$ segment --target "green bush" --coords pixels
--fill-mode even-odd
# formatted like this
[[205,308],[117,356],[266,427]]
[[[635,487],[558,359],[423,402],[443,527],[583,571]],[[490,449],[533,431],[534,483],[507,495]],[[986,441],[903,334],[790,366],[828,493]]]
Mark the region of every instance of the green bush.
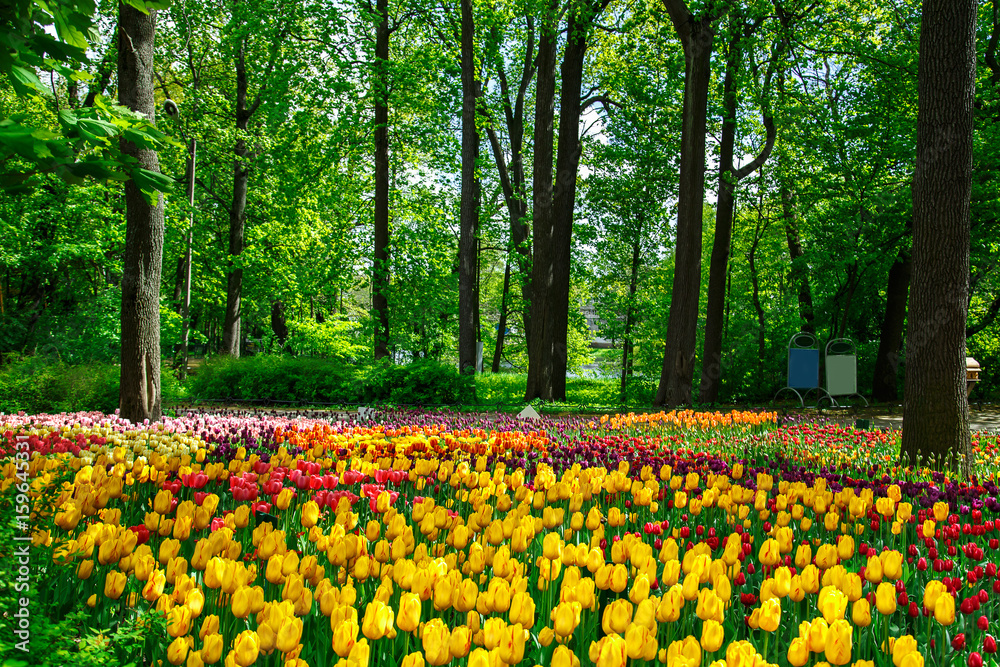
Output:
[[375,402],[414,405],[470,404],[475,400],[474,378],[461,376],[449,365],[424,359],[406,366],[381,363],[364,366],[354,366],[328,359],[300,358],[272,355],[237,359],[219,357],[204,364],[190,382],[190,395],[197,400],[218,400],[275,402],[285,401],[303,404],[354,404]]
[[[28,357],[0,367],[0,412],[12,413],[22,411],[33,413],[47,413],[85,411],[113,412],[118,406],[120,367],[116,364],[94,362],[85,364],[73,365],[43,357]],[[164,402],[175,401],[183,397],[184,390],[168,368],[162,368],[161,373],[162,390]]]
[[365,375],[365,401],[415,405],[460,405],[475,403],[475,380],[473,376],[462,376],[454,366],[430,360],[419,360],[405,366],[400,366],[384,363],[373,364]]

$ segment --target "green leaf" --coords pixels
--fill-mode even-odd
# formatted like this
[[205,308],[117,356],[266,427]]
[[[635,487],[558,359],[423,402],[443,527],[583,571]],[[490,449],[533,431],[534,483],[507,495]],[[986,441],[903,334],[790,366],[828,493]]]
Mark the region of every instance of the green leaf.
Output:
[[12,79],[12,83],[19,94],[30,94],[31,91],[36,91],[48,95],[52,94],[43,85],[34,72],[26,68],[15,65],[10,70]]
[[161,173],[141,168],[132,170],[131,175],[133,180],[136,184],[144,193],[161,192],[172,192],[174,184],[173,179]]
[[119,130],[115,125],[109,122],[98,119],[79,119],[78,126],[82,129],[92,134],[107,137],[112,137],[117,135]]

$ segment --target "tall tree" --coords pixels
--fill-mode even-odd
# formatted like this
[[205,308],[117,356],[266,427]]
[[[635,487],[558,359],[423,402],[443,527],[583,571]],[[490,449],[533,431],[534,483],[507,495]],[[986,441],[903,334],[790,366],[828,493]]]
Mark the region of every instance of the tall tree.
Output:
[[973,111],[976,75],[976,0],[924,0],[922,9],[918,85],[917,160],[913,188],[913,227],[912,282],[906,340],[907,347],[901,455],[913,466],[923,459],[970,474],[972,458],[965,376],[965,341],[969,284],[970,246],[970,208],[973,143]]
[[711,78],[711,57],[715,33],[714,23],[726,12],[726,2],[719,7],[710,1],[701,16],[695,16],[683,0],[662,0],[681,42],[685,57],[684,100],[682,114],[682,134],[675,263],[670,310],[662,369],[654,405],[671,407],[691,403],[701,279],[701,263],[705,168],[705,148],[708,97]]
[[[527,190],[523,148],[525,125],[525,103],[527,91],[536,72],[534,18],[528,14],[526,18],[526,31],[524,57],[521,61],[520,77],[515,80],[516,88],[512,90],[502,56],[497,57],[496,67],[510,156],[508,161],[495,126],[499,124],[491,115],[485,128],[491,147],[509,217],[509,253],[513,255],[522,299],[521,321],[526,338],[530,333],[530,244],[527,220],[528,210]],[[498,373],[507,326],[511,265],[508,259],[505,268],[500,317],[492,370]]]
[[[159,303],[164,231],[163,199],[157,195],[147,199],[133,178],[124,183],[126,206],[126,234],[122,286],[121,330],[121,363],[119,405],[121,417],[134,421],[158,420],[161,415],[160,348],[160,322]],[[156,9],[145,13],[122,1],[119,5],[118,47],[118,102],[153,122],[155,118],[154,83],[154,51],[156,24]],[[134,158],[142,169],[159,174],[157,151],[141,147],[123,137],[120,142],[122,153]]]
[[[765,142],[760,152],[753,160],[739,168],[735,166],[734,157],[737,129],[737,96],[744,42],[760,24],[760,20],[749,23],[741,14],[733,19],[727,53],[723,95],[723,113],[719,165],[719,181],[715,228],[710,264],[706,311],[705,337],[699,399],[703,403],[717,402],[723,369],[722,350],[727,279],[736,199],[736,189],[739,181],[753,173],[767,161],[773,148],[776,135],[776,128],[766,99],[762,99],[763,123],[766,134]],[[768,68],[763,86],[763,96],[767,95],[770,87],[774,62],[780,56],[776,54]]]
[[389,310],[387,294],[389,287],[389,167],[388,105],[389,89],[389,49],[390,31],[388,7],[388,0],[376,0],[375,17],[377,21],[374,71],[373,75],[374,105],[374,161],[375,165],[374,214],[374,238],[372,280],[372,304],[374,324],[374,357],[378,359],[389,358]]
[[477,129],[477,112],[481,95],[481,85],[478,79],[475,48],[475,25],[471,0],[460,0],[461,10],[460,31],[461,77],[463,101],[462,106],[461,189],[460,214],[459,263],[459,368],[462,373],[474,373],[477,368],[478,316],[479,302],[477,286],[478,262],[477,244],[480,191],[480,183],[477,171],[480,143],[479,133]]
[[602,97],[581,98],[584,63],[588,40],[598,18],[611,0],[592,0],[585,2],[571,2],[568,8],[567,35],[560,72],[561,80],[558,146],[555,164],[555,182],[552,172],[556,40],[555,6],[550,4],[539,45],[536,97],[531,325],[526,399],[565,400],[566,374],[568,357],[567,336],[569,320],[570,257],[578,169],[581,152],[579,124],[582,112],[594,103],[607,101]]
[[243,288],[243,268],[238,258],[242,254],[245,244],[245,222],[250,173],[250,153],[247,143],[247,136],[251,119],[260,107],[262,100],[273,83],[270,79],[280,56],[282,44],[286,35],[287,25],[283,27],[272,37],[267,64],[259,78],[256,94],[250,99],[250,80],[247,69],[246,54],[248,47],[248,30],[240,14],[242,10],[238,2],[234,8],[235,36],[237,40],[235,59],[236,86],[235,117],[237,136],[234,148],[232,201],[229,210],[229,267],[227,273],[227,298],[221,352],[236,357],[240,357]]

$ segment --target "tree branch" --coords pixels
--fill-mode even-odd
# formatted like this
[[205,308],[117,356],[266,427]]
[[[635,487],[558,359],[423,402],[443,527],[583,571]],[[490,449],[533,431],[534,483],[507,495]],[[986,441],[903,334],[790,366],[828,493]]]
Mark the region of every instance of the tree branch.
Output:
[[990,306],[987,313],[979,323],[966,329],[966,339],[971,338],[991,325],[1000,313],[1000,296],[997,296]]

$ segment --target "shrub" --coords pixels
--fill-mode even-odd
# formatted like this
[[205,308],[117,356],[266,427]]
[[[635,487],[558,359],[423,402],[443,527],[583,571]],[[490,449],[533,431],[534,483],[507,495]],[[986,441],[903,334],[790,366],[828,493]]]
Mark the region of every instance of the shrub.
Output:
[[449,405],[470,404],[475,402],[475,377],[470,375],[461,376],[454,366],[431,360],[419,360],[405,366],[400,366],[383,363],[374,364],[367,372],[365,386],[365,398],[369,401],[414,405]]
[[[43,357],[29,357],[0,367],[0,412],[11,413],[21,411],[36,413],[51,413],[67,411],[89,411],[96,410],[109,413],[118,408],[120,367],[116,364],[94,362],[85,364],[73,365]],[[174,401],[183,397],[183,389],[167,367],[161,370],[162,393],[164,402]]]

